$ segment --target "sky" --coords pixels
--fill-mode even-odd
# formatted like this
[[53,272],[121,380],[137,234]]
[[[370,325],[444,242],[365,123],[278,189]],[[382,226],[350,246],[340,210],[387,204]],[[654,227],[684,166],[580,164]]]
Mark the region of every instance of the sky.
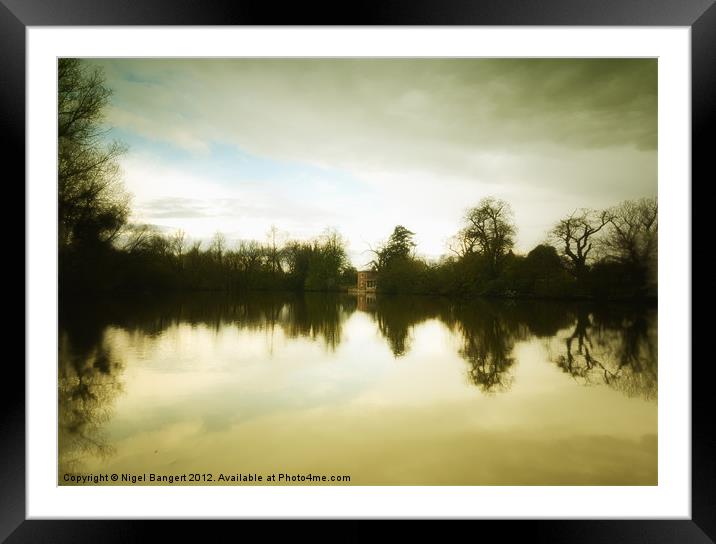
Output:
[[129,147],[121,162],[125,186],[133,195],[133,220],[170,232],[182,228],[189,238],[207,241],[219,230],[231,245],[242,239],[266,240],[269,229],[275,225],[286,239],[311,239],[332,227],[348,240],[350,259],[360,269],[372,258],[368,250],[386,240],[397,224],[414,231],[418,254],[432,259],[449,252],[446,243],[463,225],[464,212],[489,195],[509,201],[517,228],[515,251],[525,253],[544,240],[554,222],[580,208],[604,208],[632,198],[657,196],[657,59],[248,59],[91,59],[102,68],[113,94],[105,118],[111,136]]

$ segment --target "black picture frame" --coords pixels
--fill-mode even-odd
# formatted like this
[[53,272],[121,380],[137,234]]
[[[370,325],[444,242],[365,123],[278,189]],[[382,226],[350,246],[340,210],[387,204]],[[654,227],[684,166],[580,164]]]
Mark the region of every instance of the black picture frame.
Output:
[[[497,0],[467,2],[456,0],[377,1],[356,5],[311,6],[299,2],[280,7],[270,2],[163,0],[0,0],[0,130],[6,166],[14,165],[15,179],[25,176],[25,95],[26,26],[139,25],[376,25],[682,26],[691,28],[692,120],[692,178],[705,183],[711,150],[707,133],[716,117],[716,0]],[[497,537],[509,541],[521,536],[537,541],[562,542],[714,542],[716,538],[716,434],[711,416],[708,360],[692,367],[692,515],[691,520],[567,520],[482,521],[476,534],[481,538]],[[0,417],[0,539],[9,542],[127,542],[145,539],[158,528],[165,539],[168,531],[179,529],[184,537],[206,536],[206,525],[186,522],[171,524],[147,521],[25,520],[25,387],[25,374],[21,366],[5,360],[6,392],[2,395]],[[370,525],[354,521],[340,532],[357,540]],[[335,532],[320,530],[329,538],[335,538]],[[424,526],[418,529],[424,537],[430,534]],[[321,535],[302,525],[314,538]]]

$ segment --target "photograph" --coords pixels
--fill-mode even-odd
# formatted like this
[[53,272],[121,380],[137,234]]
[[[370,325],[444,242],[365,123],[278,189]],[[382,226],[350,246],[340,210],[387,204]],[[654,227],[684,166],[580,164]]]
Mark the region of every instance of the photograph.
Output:
[[69,57],[57,57],[57,486],[659,486],[658,441],[658,57]]

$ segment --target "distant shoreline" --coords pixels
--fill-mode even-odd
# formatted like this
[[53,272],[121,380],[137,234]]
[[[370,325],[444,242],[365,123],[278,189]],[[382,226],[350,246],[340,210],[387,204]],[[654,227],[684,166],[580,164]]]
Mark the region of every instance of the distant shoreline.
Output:
[[390,293],[378,291],[371,292],[361,291],[355,288],[344,288],[336,290],[305,290],[266,289],[185,289],[143,290],[67,290],[59,296],[84,298],[99,296],[113,298],[117,296],[154,296],[158,297],[182,295],[208,294],[240,296],[251,294],[267,294],[300,296],[301,295],[337,295],[368,296],[372,298],[421,297],[440,298],[457,301],[484,300],[509,301],[564,302],[617,303],[658,304],[658,296],[632,297],[598,297],[587,295],[541,296],[526,294],[505,295],[493,294],[467,294],[418,292],[414,293]]

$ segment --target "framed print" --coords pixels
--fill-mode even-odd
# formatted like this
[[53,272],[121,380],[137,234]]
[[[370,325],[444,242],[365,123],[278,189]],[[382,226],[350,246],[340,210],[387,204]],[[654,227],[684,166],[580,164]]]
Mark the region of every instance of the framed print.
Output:
[[2,536],[10,542],[146,538],[146,519],[499,519],[484,530],[505,535],[525,529],[542,541],[714,541],[714,452],[705,367],[691,364],[691,177],[706,169],[706,132],[713,114],[716,9],[707,2],[616,3],[548,2],[538,11],[507,3],[372,8],[348,20],[329,12],[269,13],[248,4],[227,7],[155,2],[134,6],[6,1],[1,8],[4,46],[2,103],[9,155],[26,181],[26,393],[5,399]]

